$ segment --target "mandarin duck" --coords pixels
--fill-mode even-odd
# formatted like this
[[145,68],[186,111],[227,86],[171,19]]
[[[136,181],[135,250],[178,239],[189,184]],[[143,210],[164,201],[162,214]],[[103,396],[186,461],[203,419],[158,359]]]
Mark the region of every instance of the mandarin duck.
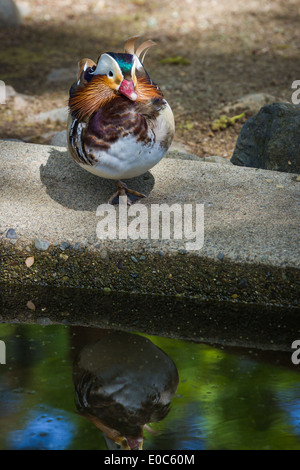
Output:
[[145,429],[151,433],[156,433],[147,424],[159,421],[166,417],[170,409],[170,403],[177,389],[179,380],[177,368],[171,358],[148,339],[142,336],[118,331],[108,333],[101,339],[88,344],[79,351],[74,360],[73,369],[73,383],[75,388],[77,412],[94,424],[97,428],[103,432],[109,450],[142,450]]
[[128,188],[121,180],[135,177],[144,174],[162,159],[171,144],[175,130],[173,113],[161,90],[150,78],[143,64],[144,57],[149,48],[156,43],[150,40],[143,42],[135,51],[135,45],[138,37],[132,37],[125,42],[125,53],[106,52],[101,55],[96,63],[89,59],[82,59],[78,65],[77,81],[70,87],[68,133],[68,147],[73,158],[81,167],[98,176],[116,181],[117,191],[107,202],[114,204],[119,203],[119,196],[127,196],[128,205],[146,195]]

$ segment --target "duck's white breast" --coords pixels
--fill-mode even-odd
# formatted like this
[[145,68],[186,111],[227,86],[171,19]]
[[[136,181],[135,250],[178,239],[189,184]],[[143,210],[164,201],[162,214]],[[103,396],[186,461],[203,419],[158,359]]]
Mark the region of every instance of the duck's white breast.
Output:
[[69,121],[69,148],[73,157],[81,167],[98,176],[109,179],[124,179],[136,177],[146,172],[159,162],[163,157],[167,151],[174,134],[174,120],[172,111],[166,100],[164,105],[154,122],[148,123],[147,135],[142,140],[132,132],[127,132],[126,135],[120,135],[116,141],[112,142],[99,141],[98,138],[86,139],[85,135],[87,128],[86,123],[79,122],[75,119]]
[[83,164],[79,164],[84,168],[94,174],[104,178],[113,179],[131,178],[143,174],[159,162],[165,153],[165,149],[155,142],[153,136],[150,143],[146,145],[141,142],[137,142],[136,137],[132,135],[127,136],[119,139],[115,142],[111,144],[107,150],[99,150],[91,147],[85,146],[85,152],[88,154],[93,154],[94,158],[93,165]]

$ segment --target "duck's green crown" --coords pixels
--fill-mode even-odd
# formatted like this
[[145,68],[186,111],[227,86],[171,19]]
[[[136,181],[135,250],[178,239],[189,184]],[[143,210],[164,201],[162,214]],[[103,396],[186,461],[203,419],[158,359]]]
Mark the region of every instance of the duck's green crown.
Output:
[[133,55],[125,53],[120,53],[108,52],[109,55],[115,59],[118,64],[119,65],[122,72],[126,74],[126,73],[130,73],[133,63]]

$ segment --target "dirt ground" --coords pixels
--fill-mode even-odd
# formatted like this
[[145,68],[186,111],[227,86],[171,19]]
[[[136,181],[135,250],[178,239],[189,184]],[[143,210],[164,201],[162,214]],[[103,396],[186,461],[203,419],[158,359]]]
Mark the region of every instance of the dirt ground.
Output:
[[[0,79],[20,92],[34,97],[27,109],[16,109],[8,103],[0,106],[0,138],[19,138],[27,141],[46,143],[54,132],[65,128],[61,123],[33,123],[31,117],[40,112],[67,105],[69,87],[73,82],[67,77],[58,82],[49,82],[46,77],[53,69],[68,68],[75,71],[78,60],[83,57],[89,57],[95,60],[104,51],[122,51],[125,38],[139,34],[145,39],[153,39],[158,44],[149,51],[145,61],[146,68],[152,79],[161,86],[174,112],[176,123],[176,140],[198,156],[219,155],[230,158],[239,132],[246,116],[234,125],[222,131],[212,132],[212,123],[224,105],[252,92],[262,92],[271,94],[281,100],[291,101],[291,83],[300,77],[300,0],[236,0],[232,2],[225,0],[135,0],[114,2],[110,0],[88,0],[77,2],[70,0],[30,0],[19,2],[25,15],[23,23],[20,27],[0,31]],[[175,59],[175,63],[164,63],[163,59]]]

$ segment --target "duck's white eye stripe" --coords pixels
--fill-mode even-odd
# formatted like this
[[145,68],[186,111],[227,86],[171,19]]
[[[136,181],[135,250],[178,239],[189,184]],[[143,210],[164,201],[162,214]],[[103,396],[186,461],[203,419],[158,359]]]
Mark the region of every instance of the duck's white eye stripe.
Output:
[[113,71],[114,75],[116,73],[122,74],[121,70],[116,60],[108,54],[104,52],[100,57],[96,68],[94,72],[95,75],[99,74],[102,75],[108,75],[110,71]]
[[84,67],[83,66],[83,71],[86,71],[88,64],[88,63],[86,60]]

